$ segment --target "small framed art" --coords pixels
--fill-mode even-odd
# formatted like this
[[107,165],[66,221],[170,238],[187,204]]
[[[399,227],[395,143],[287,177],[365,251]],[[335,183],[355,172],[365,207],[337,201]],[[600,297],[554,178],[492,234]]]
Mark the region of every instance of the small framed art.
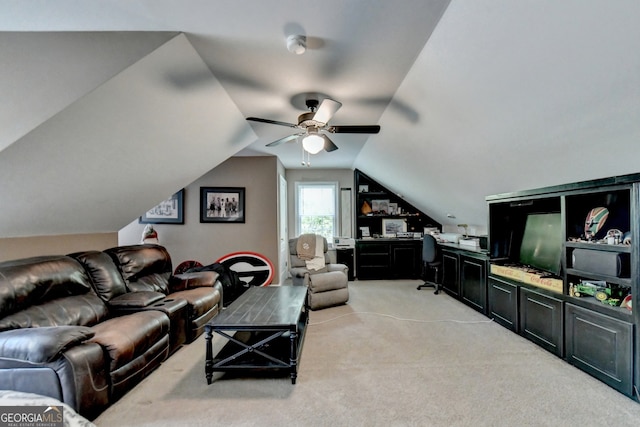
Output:
[[139,223],[152,224],[184,224],[184,188],[174,194],[169,198],[165,200],[144,214],[139,219]]

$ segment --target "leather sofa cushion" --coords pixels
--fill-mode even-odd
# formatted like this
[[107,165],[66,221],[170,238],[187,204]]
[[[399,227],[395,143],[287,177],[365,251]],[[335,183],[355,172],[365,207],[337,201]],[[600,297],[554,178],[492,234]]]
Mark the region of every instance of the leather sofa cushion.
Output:
[[50,362],[58,358],[60,354],[69,348],[84,342],[93,337],[95,332],[90,328],[75,326],[61,326],[59,327],[45,327],[6,331],[0,334],[0,357],[28,361],[34,363],[43,363]]
[[169,295],[170,298],[181,298],[187,301],[192,311],[190,314],[191,319],[197,318],[208,312],[218,304],[219,304],[222,296],[218,288],[206,287],[202,287],[181,291],[175,292]]
[[148,310],[113,318],[96,325],[92,328],[95,334],[91,341],[100,344],[108,355],[110,362],[110,371],[112,372],[127,364],[141,355],[163,338],[167,338],[170,324],[169,317],[160,311]]
[[84,269],[75,259],[65,256],[41,256],[9,261],[0,263],[0,314],[1,318],[39,304],[68,296],[81,295],[92,292],[90,279]]
[[113,260],[108,254],[98,251],[87,251],[74,253],[69,255],[79,261],[89,273],[90,278],[93,282],[94,288],[103,301],[107,302],[114,298],[127,293],[127,289],[126,284]]
[[120,246],[108,249],[104,251],[110,255],[119,269],[130,291],[138,291],[145,290],[161,292],[167,294],[168,292],[168,281],[172,271],[172,265],[170,256],[164,247],[157,245],[138,245]]
[[12,329],[57,326],[92,326],[107,318],[109,314],[107,306],[93,291],[84,295],[72,296],[57,299],[27,308],[19,312],[0,318],[0,331]]

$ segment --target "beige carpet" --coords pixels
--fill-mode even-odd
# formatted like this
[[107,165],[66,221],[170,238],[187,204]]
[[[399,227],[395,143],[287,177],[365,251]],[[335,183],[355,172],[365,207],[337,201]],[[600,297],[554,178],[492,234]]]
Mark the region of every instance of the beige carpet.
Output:
[[[99,426],[426,426],[636,426],[640,423],[640,404],[620,394],[602,383],[446,295],[435,295],[428,289],[416,291],[416,281],[357,281],[350,284],[350,301],[348,305],[312,312],[303,351],[297,384],[292,385],[288,376],[257,378],[215,373],[213,385],[207,385],[204,373],[204,336],[178,351],[147,379],[94,421]],[[223,340],[216,336],[214,343],[219,347]]]

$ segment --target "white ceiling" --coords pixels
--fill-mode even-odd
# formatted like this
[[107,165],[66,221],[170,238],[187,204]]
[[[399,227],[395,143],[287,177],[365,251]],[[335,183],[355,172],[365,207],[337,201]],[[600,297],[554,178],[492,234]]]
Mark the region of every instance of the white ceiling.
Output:
[[[163,198],[191,182],[232,155],[278,155],[286,168],[300,167],[300,151],[294,142],[267,149],[265,144],[294,132],[290,128],[244,121],[249,115],[295,123],[305,93],[319,93],[344,103],[330,124],[380,124],[383,130],[377,135],[331,135],[340,150],[311,157],[312,168],[360,168],[445,224],[466,223],[486,227],[485,195],[639,171],[640,101],[640,3],[635,0],[473,0],[350,0],[309,1],[156,0],[87,2],[82,0],[0,1],[0,95],[0,237],[118,230]],[[286,51],[285,37],[291,33],[307,35],[309,50],[299,57]],[[119,209],[104,209],[118,202]],[[190,163],[189,171],[177,165]]]

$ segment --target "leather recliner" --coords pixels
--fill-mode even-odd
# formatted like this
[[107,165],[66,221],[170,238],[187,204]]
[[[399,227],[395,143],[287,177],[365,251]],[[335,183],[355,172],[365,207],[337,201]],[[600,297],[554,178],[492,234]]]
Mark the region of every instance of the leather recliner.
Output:
[[221,309],[223,305],[223,293],[222,286],[218,279],[218,273],[211,271],[205,271],[172,275],[172,262],[169,253],[163,246],[151,244],[121,246],[108,249],[104,251],[112,258],[130,292],[159,292],[172,299],[183,299],[187,301],[188,311],[188,325],[187,342],[191,342],[204,332],[204,327]]
[[73,253],[69,255],[81,263],[90,276],[94,289],[98,295],[116,315],[126,314],[139,311],[152,310],[160,311],[166,314],[170,320],[170,353],[175,352],[180,346],[186,342],[188,332],[187,317],[187,301],[180,298],[169,298],[161,292],[149,291],[129,292],[123,279],[112,259],[107,253],[96,250]]
[[93,289],[88,274],[78,261],[69,256],[41,256],[0,263],[0,382],[2,388],[51,396],[62,401],[84,416],[92,418],[136,384],[165,360],[169,351],[169,319],[163,312],[151,310],[113,317],[109,308]]

